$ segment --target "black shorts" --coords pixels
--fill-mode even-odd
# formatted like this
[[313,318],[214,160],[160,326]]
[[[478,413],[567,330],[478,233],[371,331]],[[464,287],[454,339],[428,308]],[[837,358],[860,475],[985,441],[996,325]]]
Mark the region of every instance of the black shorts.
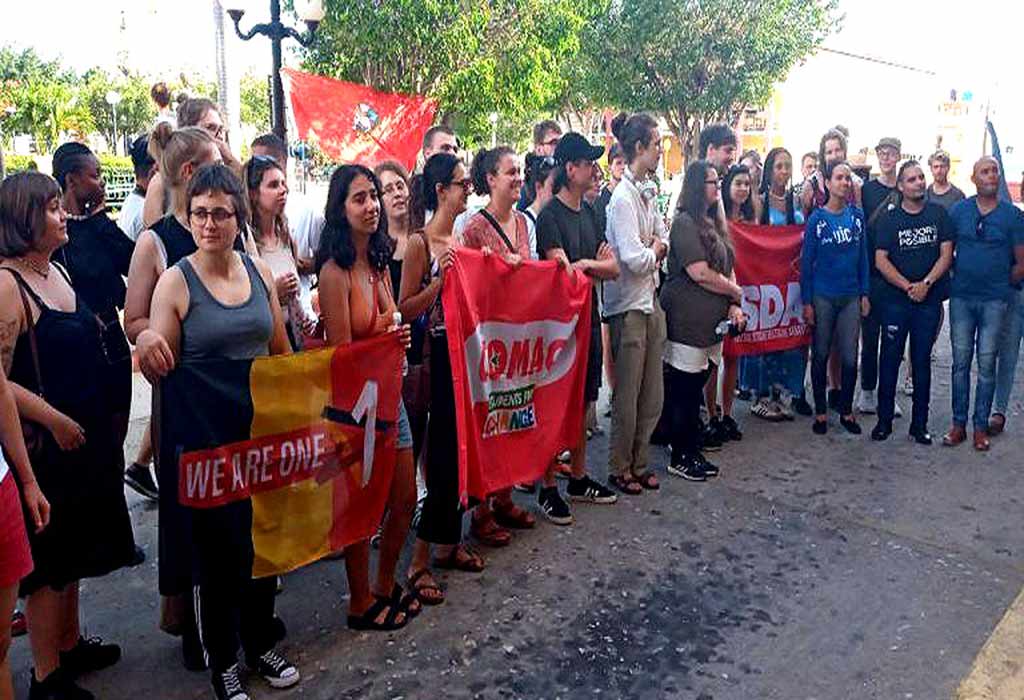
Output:
[[602,381],[603,356],[600,326],[596,324],[591,333],[584,396],[586,402],[597,402]]

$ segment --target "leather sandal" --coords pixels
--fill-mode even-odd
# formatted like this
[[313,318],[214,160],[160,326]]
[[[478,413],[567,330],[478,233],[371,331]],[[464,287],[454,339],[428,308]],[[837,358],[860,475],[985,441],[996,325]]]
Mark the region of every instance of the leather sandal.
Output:
[[483,519],[474,515],[471,522],[470,533],[475,539],[485,546],[498,548],[508,546],[511,542],[512,536],[510,531],[500,526],[496,521],[493,515]]
[[640,486],[647,490],[660,490],[660,483],[656,476],[653,472],[649,471],[635,477]]
[[509,504],[496,503],[492,508],[494,518],[498,525],[506,528],[517,529],[533,529],[536,525],[536,518],[526,510],[510,502]]
[[445,602],[445,595],[443,590],[440,585],[435,582],[423,582],[422,579],[426,576],[432,575],[429,568],[422,568],[415,572],[408,580],[406,584],[410,592],[410,595],[414,595],[419,600],[421,604],[433,606],[441,604]]
[[448,570],[455,570],[472,573],[480,573],[486,568],[486,564],[483,558],[466,544],[460,544],[453,547],[450,554],[444,557],[435,557],[432,564],[437,568]]

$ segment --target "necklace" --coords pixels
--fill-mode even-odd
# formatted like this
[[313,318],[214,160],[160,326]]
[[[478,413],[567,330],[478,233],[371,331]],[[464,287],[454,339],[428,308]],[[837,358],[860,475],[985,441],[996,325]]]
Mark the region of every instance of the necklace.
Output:
[[50,266],[48,261],[41,265],[33,260],[28,258],[14,258],[20,263],[44,279],[47,279],[50,272]]

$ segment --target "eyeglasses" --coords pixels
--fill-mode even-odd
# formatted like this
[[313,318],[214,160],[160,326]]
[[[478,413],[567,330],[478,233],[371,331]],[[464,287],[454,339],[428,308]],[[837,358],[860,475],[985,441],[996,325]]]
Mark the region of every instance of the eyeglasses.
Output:
[[459,187],[463,189],[465,193],[470,194],[473,190],[473,185],[471,180],[467,178],[462,180],[453,180],[450,184],[450,186]]
[[721,181],[717,179],[713,179],[715,180],[705,180],[705,185],[713,185],[717,187],[721,187]]
[[236,216],[236,212],[231,210],[220,208],[216,208],[212,210],[198,209],[190,211],[190,217],[194,224],[205,225],[208,221],[212,220],[215,225],[219,226]]

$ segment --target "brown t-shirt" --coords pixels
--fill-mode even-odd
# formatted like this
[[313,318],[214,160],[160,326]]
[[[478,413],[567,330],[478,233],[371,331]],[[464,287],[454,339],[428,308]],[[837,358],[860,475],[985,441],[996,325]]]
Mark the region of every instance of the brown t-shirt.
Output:
[[729,297],[706,290],[693,280],[686,272],[686,266],[703,260],[714,270],[728,277],[732,274],[735,254],[730,243],[716,235],[711,249],[706,248],[696,223],[687,213],[679,213],[673,221],[670,234],[670,250],[668,258],[668,275],[660,294],[660,302],[666,313],[668,341],[699,348],[711,347],[722,340],[715,332],[716,326],[727,317],[730,304]]

